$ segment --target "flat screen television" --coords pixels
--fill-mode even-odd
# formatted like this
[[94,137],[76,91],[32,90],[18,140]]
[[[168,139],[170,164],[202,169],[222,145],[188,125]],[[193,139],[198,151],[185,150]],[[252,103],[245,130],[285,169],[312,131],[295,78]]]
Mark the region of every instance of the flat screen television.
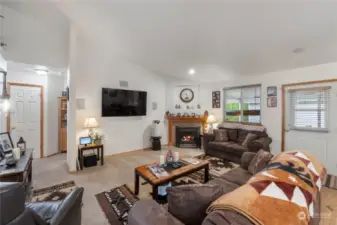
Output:
[[145,116],[147,107],[147,92],[141,91],[128,90],[118,89],[102,88],[102,117],[114,117],[137,116]]

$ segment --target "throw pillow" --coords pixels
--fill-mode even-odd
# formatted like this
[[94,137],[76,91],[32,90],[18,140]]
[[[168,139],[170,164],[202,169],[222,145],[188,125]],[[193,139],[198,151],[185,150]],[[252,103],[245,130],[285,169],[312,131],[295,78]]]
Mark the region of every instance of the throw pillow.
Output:
[[180,220],[183,224],[190,225],[201,225],[203,220],[206,216],[206,210],[211,203],[224,194],[221,187],[217,185],[205,184],[194,184],[192,185],[184,185],[172,187],[167,188],[168,198],[168,211],[175,217]]
[[266,167],[266,166],[272,158],[274,156],[269,152],[265,151],[262,149],[257,152],[257,153],[254,157],[249,165],[248,170],[251,174],[255,174],[259,172]]
[[215,137],[215,141],[218,142],[228,142],[228,139],[227,130],[223,129],[216,129],[218,130],[214,130]]
[[248,143],[249,144],[253,141],[257,139],[257,135],[256,134],[248,133],[245,138],[243,142],[242,141],[242,146],[247,147],[248,147]]

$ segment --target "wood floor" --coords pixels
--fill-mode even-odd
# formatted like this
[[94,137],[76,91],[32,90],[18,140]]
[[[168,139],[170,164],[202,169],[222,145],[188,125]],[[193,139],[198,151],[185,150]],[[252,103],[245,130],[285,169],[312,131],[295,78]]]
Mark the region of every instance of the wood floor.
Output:
[[[89,168],[79,172],[71,174],[67,172],[66,158],[66,154],[60,154],[48,158],[33,160],[33,187],[36,189],[53,185],[68,181],[74,180],[77,185],[85,188],[83,200],[82,219],[82,225],[109,225],[104,214],[96,201],[95,194],[123,184],[128,184],[133,187],[134,175],[134,168],[139,165],[159,161],[159,154],[165,154],[166,150],[156,152],[150,151],[140,151],[105,157],[105,165]],[[321,221],[321,225],[337,225],[337,190],[326,188],[322,188]],[[200,155],[204,151],[193,149],[174,149],[174,151],[178,151],[182,154],[191,156]],[[147,188],[142,185],[141,188]]]

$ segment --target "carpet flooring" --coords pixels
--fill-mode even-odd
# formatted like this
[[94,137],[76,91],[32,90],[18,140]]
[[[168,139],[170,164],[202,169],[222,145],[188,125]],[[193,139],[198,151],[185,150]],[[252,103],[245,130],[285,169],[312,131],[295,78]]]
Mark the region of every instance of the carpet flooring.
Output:
[[[34,190],[39,189],[66,182],[73,181],[80,187],[84,187],[82,214],[82,225],[110,225],[101,209],[99,204],[96,199],[95,194],[126,184],[133,188],[134,176],[134,168],[142,164],[152,163],[158,161],[161,154],[166,154],[168,148],[165,148],[161,151],[152,151],[148,150],[144,151],[138,151],[112,156],[105,157],[104,164],[103,166],[98,166],[85,169],[76,173],[69,173],[66,161],[67,159],[66,154],[60,154],[46,158],[33,160],[33,177],[32,185]],[[195,156],[203,154],[203,150],[198,149],[178,148],[173,148],[173,151],[178,151],[180,155]],[[141,185],[141,189],[150,185]]]
[[[66,154],[61,154],[42,159],[37,159],[33,161],[33,188],[38,189],[73,180],[77,185],[85,188],[83,197],[82,218],[82,225],[110,225],[100,207],[95,195],[106,190],[126,184],[133,189],[134,171],[135,166],[154,162],[159,160],[159,155],[167,153],[167,149],[165,149],[157,152],[153,151],[140,151],[105,157],[105,165],[89,168],[76,173],[68,173],[66,158]],[[337,224],[337,190],[331,188],[323,187],[322,190],[321,215],[321,221],[320,225],[333,225]],[[203,150],[189,149],[175,149],[174,147],[173,151],[178,151],[182,155],[196,156],[203,154]],[[141,189],[148,188],[148,191],[144,190],[145,195],[151,191],[150,185],[141,185]]]

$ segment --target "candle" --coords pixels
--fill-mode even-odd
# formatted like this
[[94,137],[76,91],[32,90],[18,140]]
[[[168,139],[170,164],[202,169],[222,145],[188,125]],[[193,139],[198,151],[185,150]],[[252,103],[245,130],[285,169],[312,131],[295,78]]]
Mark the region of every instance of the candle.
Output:
[[174,152],[174,158],[175,162],[178,162],[179,160],[179,152]]
[[165,163],[165,156],[164,155],[160,155],[160,165],[166,164]]
[[21,149],[19,148],[14,148],[12,149],[13,157],[14,159],[19,160],[21,155]]

